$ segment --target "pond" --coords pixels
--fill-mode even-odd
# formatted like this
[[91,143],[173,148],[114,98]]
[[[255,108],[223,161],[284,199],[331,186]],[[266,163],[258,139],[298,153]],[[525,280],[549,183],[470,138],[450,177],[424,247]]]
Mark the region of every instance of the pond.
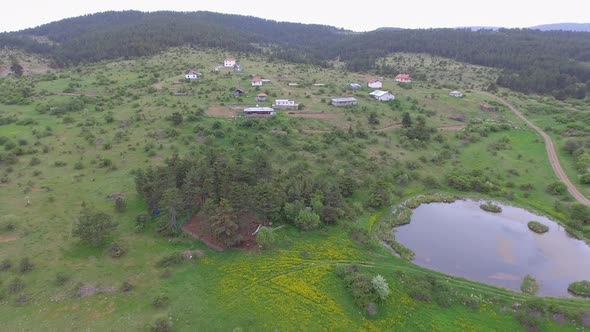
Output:
[[[463,200],[452,203],[438,203],[422,204],[413,211],[410,224],[394,228],[396,240],[415,252],[414,263],[423,267],[448,274],[518,291],[525,275],[530,274],[541,284],[537,295],[557,297],[571,297],[567,290],[569,284],[574,281],[590,280],[590,247],[583,242],[569,235],[562,226],[545,217],[534,214],[524,209],[498,204],[502,209],[502,213],[492,213],[481,210],[479,206],[482,202],[470,200]],[[535,220],[549,227],[549,232],[542,234],[537,234],[528,229],[527,222]]]

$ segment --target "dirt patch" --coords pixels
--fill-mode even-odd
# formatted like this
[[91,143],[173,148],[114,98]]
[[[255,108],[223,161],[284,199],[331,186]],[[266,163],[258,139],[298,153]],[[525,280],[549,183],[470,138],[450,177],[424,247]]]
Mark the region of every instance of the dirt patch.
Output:
[[447,126],[442,126],[438,127],[438,130],[445,131],[459,131],[465,129],[466,126],[464,125],[449,125]]
[[5,243],[12,242],[17,240],[17,237],[15,236],[0,236],[0,243]]
[[116,292],[117,289],[114,287],[98,287],[94,285],[84,285],[79,288],[79,293],[81,297],[91,296],[98,293],[112,293]]
[[126,199],[126,195],[123,193],[117,192],[119,193],[114,193],[108,196],[109,199],[113,202],[114,202],[118,200],[124,200]]
[[207,109],[206,114],[207,115],[213,117],[231,118],[235,116],[235,111],[227,107],[223,106],[212,106]]
[[207,140],[207,136],[201,136],[197,135],[196,137],[195,135],[195,141],[199,143],[205,143]]
[[309,118],[313,119],[330,120],[336,120],[341,119],[344,117],[340,114],[332,113],[314,113],[292,112],[287,112],[287,115],[291,117],[300,118]]
[[[205,216],[199,215],[193,217],[190,221],[183,226],[183,229],[197,239],[205,243],[210,248],[219,251],[223,251],[228,248],[220,241],[216,238],[211,230],[209,222]],[[238,217],[240,221],[240,234],[243,240],[234,247],[251,251],[258,250],[258,245],[254,233],[260,223],[254,213],[245,212],[239,215]]]
[[202,251],[198,249],[193,249],[195,250],[185,250],[183,253],[183,257],[188,260],[196,258],[198,258],[196,259],[203,258],[205,255],[206,254]]

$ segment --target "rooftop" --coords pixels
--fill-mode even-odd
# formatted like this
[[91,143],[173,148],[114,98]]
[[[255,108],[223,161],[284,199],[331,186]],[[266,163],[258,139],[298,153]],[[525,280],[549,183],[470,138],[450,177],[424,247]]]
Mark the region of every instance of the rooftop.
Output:
[[370,95],[375,97],[379,97],[383,96],[390,93],[389,92],[389,91],[376,90],[372,92],[371,91]]

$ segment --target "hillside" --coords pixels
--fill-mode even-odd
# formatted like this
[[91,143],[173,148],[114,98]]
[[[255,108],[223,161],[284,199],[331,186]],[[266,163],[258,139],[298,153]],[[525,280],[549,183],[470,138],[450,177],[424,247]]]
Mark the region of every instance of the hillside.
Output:
[[590,38],[583,32],[548,31],[509,29],[471,31],[471,29],[382,29],[365,33],[356,33],[327,26],[278,22],[251,17],[203,12],[159,12],[147,13],[127,11],[101,13],[72,18],[17,32],[0,34],[0,46],[16,47],[51,57],[55,66],[61,67],[110,59],[153,55],[170,47],[189,46],[196,48],[205,47],[217,47],[234,52],[260,53],[292,62],[311,63],[326,67],[334,60],[344,61],[349,70],[369,70],[379,74],[389,74],[399,69],[394,66],[382,67],[376,65],[377,59],[399,52],[426,53],[473,64],[497,68],[503,71],[496,84],[521,92],[549,94],[561,99],[572,97],[582,99],[587,94],[590,77],[590,52]]
[[[216,48],[179,47],[148,56],[88,63],[40,74],[0,78],[0,283],[0,320],[6,330],[151,330],[156,323],[182,332],[205,328],[216,331],[316,330],[515,331],[528,329],[576,331],[589,324],[590,303],[577,299],[541,298],[427,270],[392,254],[392,248],[383,245],[392,227],[391,207],[420,194],[436,193],[509,202],[552,217],[581,237],[590,237],[590,224],[571,213],[577,206],[567,192],[549,192],[546,188],[556,180],[539,137],[505,106],[480,90],[494,81],[500,71],[423,54],[399,54],[377,60],[380,66],[394,65],[417,72],[412,84],[396,83],[391,75],[382,76],[383,89],[395,93],[395,100],[380,102],[371,97],[367,83],[376,73],[294,63],[255,53],[239,54]],[[563,135],[574,126],[581,135],[590,131],[588,105],[564,103],[500,89],[499,93],[512,102],[532,105],[530,116],[548,117],[547,109],[565,110],[552,134]],[[113,229],[101,238],[83,238],[77,230],[88,210],[113,219]],[[296,110],[277,110],[275,117],[243,117],[244,106],[269,106],[282,97],[302,105]],[[379,274],[390,287],[390,295],[382,300],[373,292],[372,280]],[[346,107],[330,105],[331,97],[354,96],[359,105]],[[238,59],[242,71],[218,67],[226,56]],[[199,80],[189,81],[183,77],[190,68],[203,74]],[[255,88],[250,81],[255,75],[271,82]],[[482,111],[481,103],[496,105],[497,111]],[[453,88],[464,92],[464,98],[448,96]],[[347,88],[350,81],[362,84],[358,91]],[[259,224],[265,236],[251,235]],[[233,94],[237,86],[245,92],[237,98]],[[263,92],[269,99],[255,100]]]
[[551,31],[556,30],[567,31],[590,32],[590,23],[555,23],[553,24],[546,24],[529,27],[529,29],[534,29],[544,31]]

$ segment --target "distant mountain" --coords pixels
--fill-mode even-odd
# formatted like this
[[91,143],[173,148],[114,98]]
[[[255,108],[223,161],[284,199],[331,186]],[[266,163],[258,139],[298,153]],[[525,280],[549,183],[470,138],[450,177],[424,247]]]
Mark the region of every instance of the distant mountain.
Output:
[[529,27],[529,29],[535,29],[543,31],[551,31],[556,30],[571,31],[590,32],[590,23],[557,23],[553,24],[548,24],[540,25]]
[[380,27],[373,31],[393,31],[402,30],[405,28],[393,27]]

